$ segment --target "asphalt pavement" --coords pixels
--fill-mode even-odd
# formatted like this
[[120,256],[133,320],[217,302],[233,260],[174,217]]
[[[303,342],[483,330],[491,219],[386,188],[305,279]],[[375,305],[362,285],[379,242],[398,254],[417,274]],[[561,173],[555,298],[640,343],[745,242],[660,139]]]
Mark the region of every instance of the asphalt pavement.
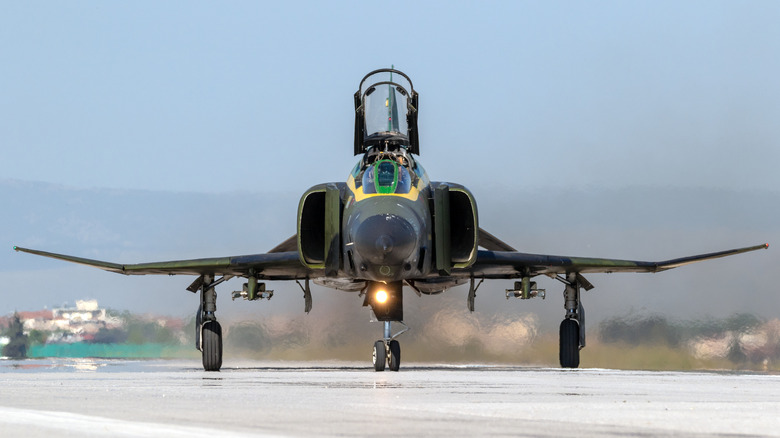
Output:
[[374,372],[371,363],[226,361],[221,373],[203,372],[198,361],[137,361],[90,359],[0,361],[0,437],[88,436],[93,437],[142,436],[146,437],[355,436],[541,436],[780,436],[780,375],[730,372],[663,372],[592,369],[567,370],[516,366],[404,364],[400,372]]

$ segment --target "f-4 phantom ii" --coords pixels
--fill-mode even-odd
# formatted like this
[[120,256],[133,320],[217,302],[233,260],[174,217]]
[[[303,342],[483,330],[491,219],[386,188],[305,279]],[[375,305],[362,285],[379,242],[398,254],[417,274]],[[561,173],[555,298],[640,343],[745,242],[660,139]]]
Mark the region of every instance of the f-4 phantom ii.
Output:
[[485,279],[513,279],[514,287],[506,291],[507,298],[544,297],[544,293],[533,279],[543,274],[563,283],[565,316],[560,326],[560,366],[570,368],[579,367],[581,348],[585,346],[584,313],[580,291],[594,288],[583,274],[621,272],[658,272],[705,260],[768,248],[767,244],[655,262],[531,254],[521,252],[479,227],[476,201],[469,189],[454,183],[430,181],[419,160],[418,112],[419,98],[408,75],[394,69],[378,69],[363,77],[354,96],[355,114],[354,154],[362,156],[345,181],[316,185],[305,192],[298,203],[297,233],[265,254],[133,264],[119,264],[17,247],[15,250],[87,265],[126,275],[166,274],[198,276],[187,289],[201,296],[197,312],[196,345],[201,352],[205,371],[218,371],[222,364],[222,329],[216,317],[216,286],[236,276],[246,279],[242,291],[233,292],[233,297],[252,301],[273,297],[263,281],[297,281],[303,292],[307,314],[312,308],[311,283],[359,294],[378,320],[384,323],[382,339],[375,342],[373,349],[374,370],[399,370],[402,355],[397,337],[406,330],[393,334],[392,323],[403,325],[403,286],[419,294],[438,294],[454,286],[469,283],[467,306],[473,312],[477,289]]

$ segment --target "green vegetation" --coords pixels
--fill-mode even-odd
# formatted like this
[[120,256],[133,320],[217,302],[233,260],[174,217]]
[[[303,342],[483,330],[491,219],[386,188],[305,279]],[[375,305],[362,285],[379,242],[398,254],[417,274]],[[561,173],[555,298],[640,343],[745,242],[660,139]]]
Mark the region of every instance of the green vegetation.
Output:
[[724,319],[711,318],[689,322],[680,322],[670,321],[662,315],[631,315],[611,318],[603,321],[599,326],[600,338],[605,343],[623,342],[632,345],[641,343],[666,345],[671,347],[675,347],[686,341],[696,337],[716,337],[728,332],[737,333],[747,333],[756,330],[766,322],[752,314],[739,313]]
[[45,344],[49,336],[48,332],[40,330],[31,330],[28,334],[29,345],[41,344]]
[[89,342],[103,344],[119,344],[123,343],[132,344],[142,344],[153,343],[169,345],[174,345],[181,344],[182,338],[180,330],[171,328],[153,319],[136,316],[127,311],[120,312],[113,310],[108,310],[107,315],[121,319],[122,323],[120,327],[106,328],[101,328]]
[[8,328],[4,331],[3,335],[9,338],[9,343],[3,347],[1,355],[12,358],[27,358],[28,336],[23,333],[23,325],[19,317],[18,313],[15,313],[12,318]]
[[[692,321],[677,321],[657,314],[643,315],[630,314],[611,318],[589,327],[587,348],[582,351],[581,367],[659,370],[730,369],[780,371],[780,320],[765,321],[751,314],[735,314],[725,318],[708,318]],[[16,314],[3,334],[12,341],[3,348],[3,355],[16,358],[31,357],[199,357],[199,352],[194,347],[195,320],[191,318],[185,323],[173,319],[134,315],[127,312],[111,311],[110,315],[122,321],[108,328],[102,328],[87,341],[75,343],[46,343],[47,340],[62,338],[62,330],[50,332],[34,329],[25,336],[22,323]],[[371,355],[364,333],[338,321],[326,326],[311,325],[308,320],[279,318],[265,321],[245,321],[225,325],[225,354],[229,357],[288,360],[350,360],[363,361]],[[447,327],[439,324],[410,333],[402,339],[405,359],[419,362],[520,364],[558,367],[558,332],[538,333],[532,322],[508,330],[506,323],[496,325],[509,331],[467,326],[460,342],[443,342],[435,335]],[[529,328],[528,336],[506,336],[523,327]],[[448,337],[455,332],[447,329]]]
[[[54,330],[34,329],[25,334],[23,324],[18,314],[14,315],[2,335],[9,338],[10,342],[3,347],[3,356],[14,358],[37,357],[132,357],[136,358],[155,357],[193,357],[191,340],[184,333],[181,321],[171,318],[134,315],[126,311],[122,312],[109,309],[106,313],[109,317],[97,331],[85,330],[79,321],[65,329],[59,328]],[[45,327],[48,323],[37,321],[38,327]]]
[[[780,371],[780,320],[764,321],[752,314],[736,314],[725,318],[710,318],[694,321],[676,321],[660,315],[630,315],[611,318],[589,328],[587,344],[581,355],[581,368],[598,368],[657,370],[699,370],[710,369]],[[229,357],[286,360],[346,360],[365,361],[370,354],[364,334],[334,326],[327,329],[318,328],[319,332],[336,333],[332,336],[316,333],[305,323],[279,326],[254,321],[235,324],[228,327],[225,340],[225,354]],[[495,339],[482,331],[457,343],[443,343],[423,328],[402,338],[404,358],[417,362],[519,364],[558,367],[558,331],[539,334],[521,341]]]
[[765,370],[780,368],[780,320],[765,321],[752,314],[738,313],[722,319],[709,318],[695,321],[672,321],[661,315],[631,315],[613,318],[603,321],[599,326],[599,343],[589,347],[582,357],[584,366],[606,366],[622,368],[669,369],[742,369]]

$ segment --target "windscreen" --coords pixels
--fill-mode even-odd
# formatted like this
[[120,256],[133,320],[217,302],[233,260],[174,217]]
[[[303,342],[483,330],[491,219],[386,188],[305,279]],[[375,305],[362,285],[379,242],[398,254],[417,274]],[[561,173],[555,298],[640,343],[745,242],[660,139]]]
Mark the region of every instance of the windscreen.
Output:
[[389,72],[379,72],[367,78],[361,91],[363,98],[366,126],[366,136],[370,137],[375,134],[397,134],[408,136],[407,114],[409,109],[408,99],[411,85],[403,76]]

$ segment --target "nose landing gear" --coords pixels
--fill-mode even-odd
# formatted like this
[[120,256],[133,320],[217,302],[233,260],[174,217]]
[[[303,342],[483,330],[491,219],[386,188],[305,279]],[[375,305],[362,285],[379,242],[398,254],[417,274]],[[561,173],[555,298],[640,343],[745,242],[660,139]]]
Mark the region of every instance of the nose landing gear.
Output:
[[394,335],[391,335],[392,330],[391,321],[384,321],[384,339],[376,341],[374,344],[372,358],[375,371],[384,371],[387,365],[391,371],[399,371],[400,367],[401,359],[400,343],[395,338],[406,332],[410,328],[402,322],[398,321],[398,323],[404,326],[404,329]]
[[[365,296],[364,306],[369,306],[371,310],[371,322],[379,321],[384,323],[383,339],[375,341],[372,356],[375,371],[384,371],[387,365],[391,371],[398,371],[400,367],[401,356],[400,351],[400,345],[396,338],[409,329],[403,322],[403,302],[402,283],[398,281],[389,283],[369,282],[364,290]],[[404,328],[397,333],[392,334],[392,322],[400,323]]]

